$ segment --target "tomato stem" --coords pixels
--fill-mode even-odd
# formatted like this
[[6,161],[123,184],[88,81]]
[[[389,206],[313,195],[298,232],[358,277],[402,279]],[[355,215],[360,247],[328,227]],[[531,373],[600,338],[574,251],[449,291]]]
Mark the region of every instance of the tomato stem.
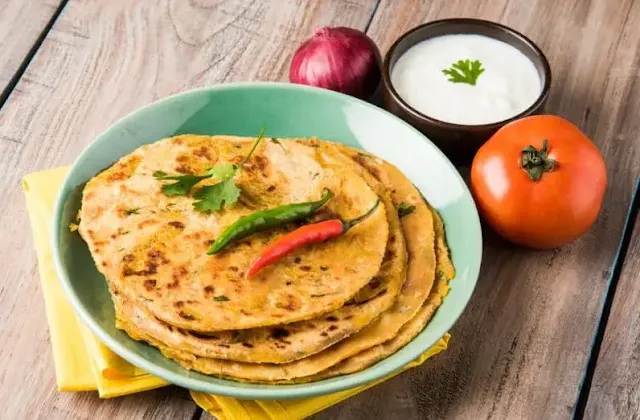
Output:
[[544,138],[542,148],[538,151],[534,146],[530,145],[522,150],[521,161],[520,167],[526,172],[532,181],[536,182],[540,180],[543,173],[552,171],[556,165],[556,161],[548,157],[548,140]]

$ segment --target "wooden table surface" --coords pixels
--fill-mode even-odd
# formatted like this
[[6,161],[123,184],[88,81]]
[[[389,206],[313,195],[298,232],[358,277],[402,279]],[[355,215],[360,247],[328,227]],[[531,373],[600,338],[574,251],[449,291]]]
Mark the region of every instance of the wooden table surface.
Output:
[[547,111],[565,117],[582,128],[602,150],[608,168],[609,184],[599,221],[581,240],[557,250],[542,252],[511,247],[486,230],[482,271],[472,301],[453,330],[449,350],[420,367],[315,416],[319,419],[404,418],[475,419],[640,418],[640,276],[640,224],[635,213],[629,220],[619,259],[614,263],[635,183],[640,173],[640,0],[342,0],[0,0],[0,304],[0,419],[210,419],[190,400],[187,391],[172,387],[102,402],[94,393],[58,393],[56,389],[46,318],[20,180],[26,173],[70,163],[93,138],[116,120],[139,107],[175,92],[219,83],[254,80],[285,80],[292,53],[319,25],[348,26],[365,30],[385,52],[401,33],[421,23],[444,17],[478,17],[501,22],[525,33],[544,50],[551,64],[554,80]]

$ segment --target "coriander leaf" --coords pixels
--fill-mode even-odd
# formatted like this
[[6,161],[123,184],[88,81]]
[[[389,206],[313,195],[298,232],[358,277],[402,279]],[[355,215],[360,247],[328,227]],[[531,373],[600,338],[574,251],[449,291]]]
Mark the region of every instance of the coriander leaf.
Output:
[[202,187],[193,197],[197,200],[192,204],[196,210],[204,212],[217,211],[236,202],[240,194],[240,190],[235,184],[233,178],[253,153],[262,139],[265,131],[263,127],[249,152],[239,165],[228,163],[222,163],[208,169],[206,174],[202,175],[186,175],[168,174],[162,171],[157,171],[153,172],[154,179],[163,180],[177,181],[163,185],[162,190],[165,195],[170,197],[177,196],[185,196],[189,194],[192,188],[202,180],[212,177],[220,181],[218,184]]
[[227,179],[216,184],[203,187],[193,195],[196,200],[193,204],[194,209],[198,211],[207,213],[213,211],[218,211],[235,203],[240,195],[240,190],[235,184],[233,179]]
[[238,200],[241,191],[237,186],[233,178],[241,169],[243,165],[250,157],[255,150],[262,139],[265,131],[263,127],[249,152],[239,165],[231,164],[218,164],[209,170],[211,176],[222,181],[216,184],[203,187],[193,195],[196,200],[193,204],[194,209],[198,211],[207,213],[213,211],[218,211],[233,204]]
[[126,216],[131,215],[138,214],[139,208],[130,208],[132,209],[126,209],[124,212]]
[[405,202],[401,202],[398,208],[398,214],[399,218],[402,218],[412,213],[415,209],[415,205],[411,205]]
[[448,81],[455,83],[466,83],[470,85],[476,85],[477,79],[485,70],[482,66],[481,62],[478,60],[471,61],[469,58],[465,60],[459,60],[451,65],[451,68],[443,69],[442,71],[444,75],[449,76]]
[[238,167],[237,165],[229,163],[220,163],[222,164],[217,164],[212,168],[209,171],[212,177],[221,181],[231,179],[236,174]]
[[204,179],[211,177],[211,174],[199,175],[170,175],[161,171],[156,171],[152,174],[156,179],[163,180],[175,180],[175,183],[162,185],[162,190],[165,195],[170,197],[175,196],[183,196],[188,194],[195,185]]
[[218,302],[225,302],[230,300],[229,298],[223,295],[218,295],[220,296],[215,296],[213,299]]

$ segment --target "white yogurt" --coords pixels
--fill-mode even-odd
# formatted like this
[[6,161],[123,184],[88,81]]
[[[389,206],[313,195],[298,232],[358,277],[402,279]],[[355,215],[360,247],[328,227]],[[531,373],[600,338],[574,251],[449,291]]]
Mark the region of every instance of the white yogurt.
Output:
[[[535,102],[541,91],[541,78],[532,61],[514,47],[506,43],[486,36],[470,34],[456,34],[436,37],[418,43],[405,52],[394,65],[391,76],[392,83],[399,94],[408,104],[425,115],[442,121],[460,124],[475,125],[498,122],[512,117],[525,110]],[[475,85],[450,82],[442,70],[450,68],[453,63],[464,59],[479,60],[485,70],[478,78]]]

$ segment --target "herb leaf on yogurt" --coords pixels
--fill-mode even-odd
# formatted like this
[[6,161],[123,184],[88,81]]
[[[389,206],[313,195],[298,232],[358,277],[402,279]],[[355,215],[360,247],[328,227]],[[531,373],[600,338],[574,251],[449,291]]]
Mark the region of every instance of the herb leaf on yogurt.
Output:
[[442,71],[445,76],[449,76],[448,81],[455,83],[466,83],[470,85],[476,85],[477,79],[485,70],[482,66],[482,63],[478,60],[471,61],[469,58],[464,60],[459,60],[452,64],[450,68],[444,69]]

